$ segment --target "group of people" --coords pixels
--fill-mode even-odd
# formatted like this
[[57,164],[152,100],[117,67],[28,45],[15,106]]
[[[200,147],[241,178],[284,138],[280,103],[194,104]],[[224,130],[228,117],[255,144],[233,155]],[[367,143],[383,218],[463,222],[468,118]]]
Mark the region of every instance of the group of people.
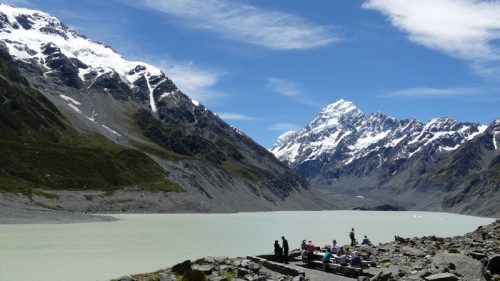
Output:
[[[330,262],[332,256],[335,255],[336,259],[340,265],[346,266],[349,265],[356,267],[361,267],[362,264],[361,259],[362,258],[359,252],[355,251],[351,253],[347,247],[345,249],[340,246],[335,239],[334,239],[323,255],[322,260],[326,269],[326,264]],[[282,236],[282,245],[280,245],[279,241],[275,239],[274,246],[275,261],[279,262],[288,263],[289,259],[289,247],[288,242],[284,236]],[[307,243],[306,240],[302,240],[301,247],[301,260],[312,267],[314,256],[314,252],[316,248],[313,242],[310,239]],[[351,228],[349,235],[351,247],[357,245],[358,243],[355,236],[355,229]],[[365,234],[361,244],[366,245],[371,245],[371,242]],[[350,263],[348,263],[348,258],[350,255]]]
[[289,249],[288,242],[284,236],[281,237],[282,241],[282,245],[281,247],[278,241],[279,240],[275,240],[274,245],[274,249],[275,259],[277,262],[281,262],[288,263],[288,259]]

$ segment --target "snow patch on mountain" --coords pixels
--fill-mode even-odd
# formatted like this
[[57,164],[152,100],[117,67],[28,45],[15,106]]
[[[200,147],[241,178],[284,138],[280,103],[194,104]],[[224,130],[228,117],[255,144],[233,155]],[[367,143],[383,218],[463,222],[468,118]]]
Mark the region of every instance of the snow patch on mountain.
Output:
[[62,95],[59,95],[61,98],[74,104],[75,105],[81,105],[81,103],[72,98],[68,96],[64,95],[60,94]]

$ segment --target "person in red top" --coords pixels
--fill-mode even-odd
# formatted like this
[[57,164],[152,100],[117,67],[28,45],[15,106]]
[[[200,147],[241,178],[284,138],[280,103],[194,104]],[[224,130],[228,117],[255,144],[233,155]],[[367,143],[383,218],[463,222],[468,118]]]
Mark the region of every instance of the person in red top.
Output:
[[306,245],[306,250],[308,254],[308,263],[309,267],[312,267],[312,262],[314,257],[314,253],[315,247],[311,240],[310,239]]

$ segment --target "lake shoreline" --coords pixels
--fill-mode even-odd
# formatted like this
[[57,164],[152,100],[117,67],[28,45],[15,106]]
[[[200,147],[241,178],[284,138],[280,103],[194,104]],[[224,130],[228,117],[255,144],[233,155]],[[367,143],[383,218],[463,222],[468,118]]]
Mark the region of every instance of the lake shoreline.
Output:
[[[316,281],[331,280],[349,280],[348,277],[366,281],[426,280],[430,281],[489,280],[500,281],[500,218],[493,223],[481,226],[475,230],[463,235],[451,237],[443,237],[429,236],[409,238],[402,238],[397,241],[382,243],[376,246],[355,246],[353,250],[373,253],[372,259],[376,266],[365,268],[359,277],[354,273],[345,270],[341,273],[332,268],[325,272],[320,268],[308,268],[296,261],[286,265],[253,256],[233,258],[221,257],[205,257],[194,261],[188,260],[179,263],[171,267],[153,272],[119,277],[110,281],[146,281],[157,280],[161,281],[194,280],[220,281],[227,280],[266,280],[299,281],[312,280]],[[188,279],[197,274],[196,279]],[[268,260],[273,255],[267,255]]]
[[[225,212],[199,212],[182,210],[166,212],[124,212],[120,213],[112,212],[107,213],[101,212],[94,213],[90,212],[81,213],[47,208],[41,205],[33,205],[27,200],[19,201],[19,197],[11,196],[0,193],[0,225],[4,224],[66,224],[83,223],[106,222],[119,220],[114,215],[133,214],[139,214],[143,215],[154,214],[228,214],[251,213],[270,213],[283,212],[306,211],[318,212],[333,211],[350,211],[369,212],[374,210],[325,209],[323,210],[262,210],[255,211]],[[442,211],[437,212],[440,213],[454,214],[482,218],[496,219],[496,217],[488,217]],[[385,211],[388,212],[423,212],[436,213],[436,211],[428,210],[403,210],[401,211]]]

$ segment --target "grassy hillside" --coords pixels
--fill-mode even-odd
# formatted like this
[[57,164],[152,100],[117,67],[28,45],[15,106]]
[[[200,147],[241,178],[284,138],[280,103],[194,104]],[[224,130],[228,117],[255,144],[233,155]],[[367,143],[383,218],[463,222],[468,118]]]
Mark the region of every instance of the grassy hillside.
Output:
[[73,129],[52,103],[41,94],[31,88],[17,70],[11,58],[4,50],[0,50],[0,190],[31,194],[34,188],[74,190],[98,190],[111,191],[129,186],[140,186],[155,191],[181,191],[181,187],[168,179],[161,168],[144,153],[118,145],[98,134],[84,134]]

